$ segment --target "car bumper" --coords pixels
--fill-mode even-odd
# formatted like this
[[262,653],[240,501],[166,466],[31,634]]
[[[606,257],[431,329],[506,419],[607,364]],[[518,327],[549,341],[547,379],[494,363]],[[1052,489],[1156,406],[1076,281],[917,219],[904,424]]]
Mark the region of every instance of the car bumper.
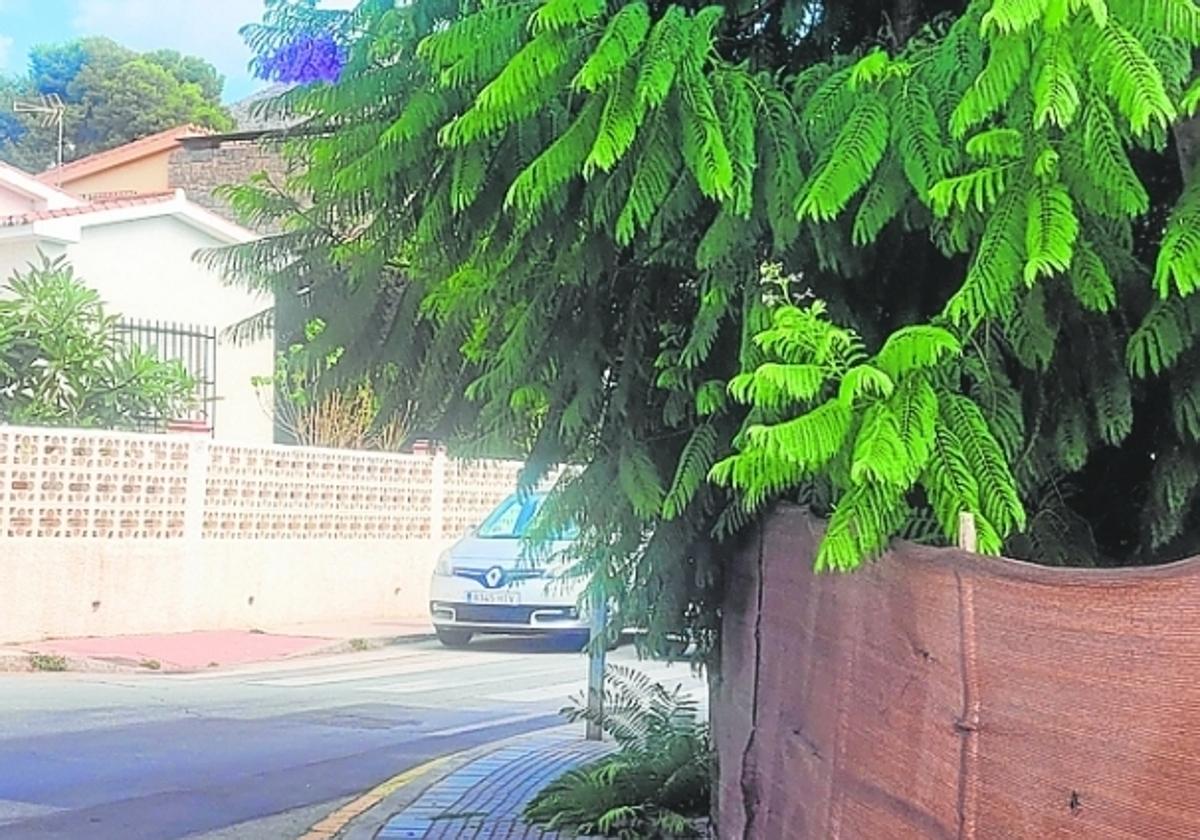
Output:
[[480,604],[434,600],[430,604],[430,616],[435,627],[459,629],[480,633],[498,633],[532,635],[587,631],[589,626],[586,618],[581,617],[575,606],[540,604],[516,605]]

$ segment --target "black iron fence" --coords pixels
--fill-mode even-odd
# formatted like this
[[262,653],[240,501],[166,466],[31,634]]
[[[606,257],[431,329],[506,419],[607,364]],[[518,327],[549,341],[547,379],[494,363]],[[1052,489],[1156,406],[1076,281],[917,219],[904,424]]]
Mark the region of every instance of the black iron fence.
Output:
[[138,423],[143,431],[166,431],[176,424],[211,430],[215,427],[217,330],[213,328],[153,320],[125,319],[117,324],[118,335],[124,340],[163,361],[178,361],[194,379],[196,391],[194,404],[189,413],[182,417],[158,418],[144,418]]

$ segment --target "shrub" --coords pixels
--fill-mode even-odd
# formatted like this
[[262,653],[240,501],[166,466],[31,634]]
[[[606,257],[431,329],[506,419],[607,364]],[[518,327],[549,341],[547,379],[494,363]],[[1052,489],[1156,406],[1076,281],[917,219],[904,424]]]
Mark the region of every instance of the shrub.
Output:
[[622,838],[695,837],[697,821],[708,815],[713,769],[713,755],[708,725],[699,719],[697,703],[683,696],[679,688],[669,691],[638,670],[612,665],[607,672],[603,714],[596,716],[587,708],[585,698],[576,699],[563,713],[572,721],[593,720],[620,746],[615,753],[568,772],[541,790],[526,808],[526,818],[552,829],[567,829],[580,833]]
[[41,263],[14,274],[0,296],[0,422],[35,425],[112,428],[135,428],[141,420],[182,416],[194,400],[194,381],[178,361],[162,361],[141,348],[125,343],[117,333],[118,319],[106,313],[96,292],[86,287],[62,258],[53,260],[43,257]]

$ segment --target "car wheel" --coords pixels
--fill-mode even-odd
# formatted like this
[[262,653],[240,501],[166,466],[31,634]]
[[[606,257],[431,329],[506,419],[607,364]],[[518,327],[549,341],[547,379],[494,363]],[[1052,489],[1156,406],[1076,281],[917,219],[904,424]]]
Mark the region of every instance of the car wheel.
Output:
[[451,648],[462,648],[467,646],[473,637],[473,633],[468,630],[438,627],[434,630],[439,641],[443,646]]

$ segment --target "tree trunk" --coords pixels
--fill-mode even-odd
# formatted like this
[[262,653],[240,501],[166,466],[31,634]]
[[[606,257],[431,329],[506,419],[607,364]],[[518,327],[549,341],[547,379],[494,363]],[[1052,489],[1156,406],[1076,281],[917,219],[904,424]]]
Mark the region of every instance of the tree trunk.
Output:
[[1200,113],[1187,120],[1176,125],[1174,129],[1174,135],[1182,176],[1185,183],[1190,183],[1191,178],[1197,164],[1200,160]]
[[892,31],[897,49],[903,47],[917,30],[920,18],[919,12],[920,0],[895,0],[892,18]]

